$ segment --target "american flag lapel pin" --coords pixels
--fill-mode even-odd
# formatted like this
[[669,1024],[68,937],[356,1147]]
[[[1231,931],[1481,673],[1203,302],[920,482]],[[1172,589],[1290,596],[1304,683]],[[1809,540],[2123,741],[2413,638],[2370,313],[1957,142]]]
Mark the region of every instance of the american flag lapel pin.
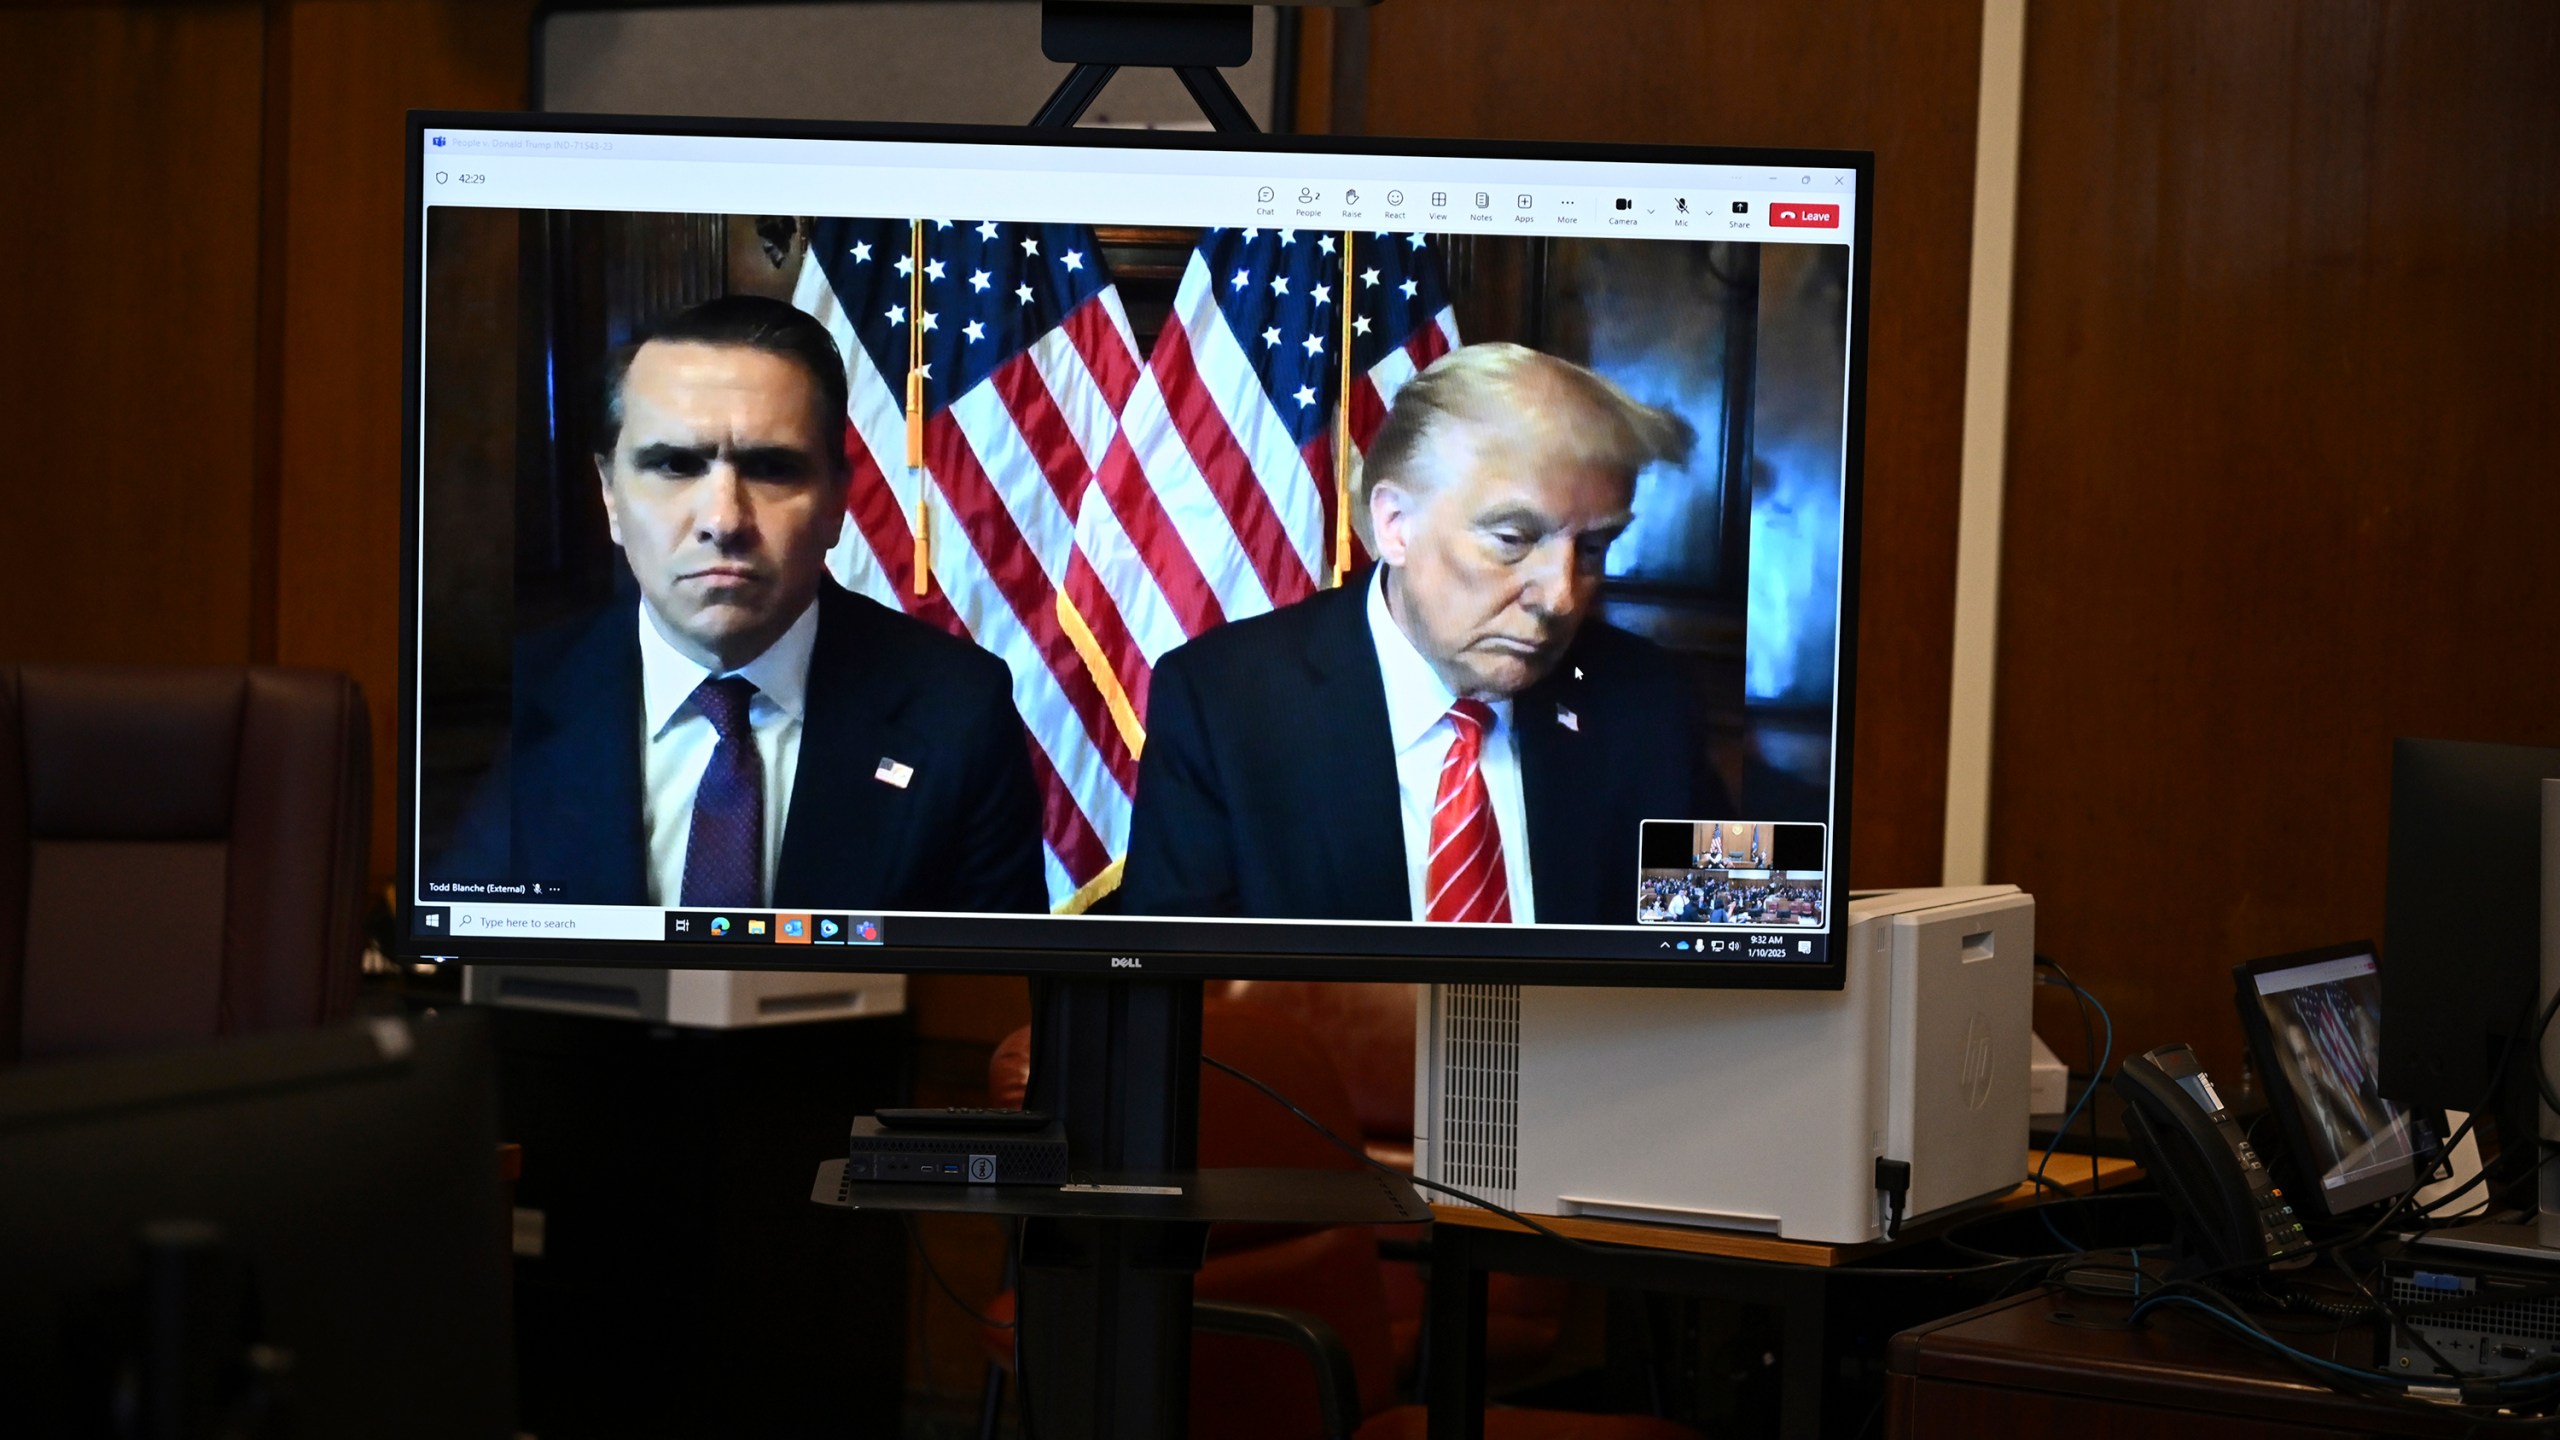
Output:
[[915,774],[912,766],[884,755],[875,771],[875,780],[902,790],[908,787]]
[[1564,728],[1579,734],[1579,723],[1577,714],[1566,706],[1558,705],[1556,713],[1558,723]]

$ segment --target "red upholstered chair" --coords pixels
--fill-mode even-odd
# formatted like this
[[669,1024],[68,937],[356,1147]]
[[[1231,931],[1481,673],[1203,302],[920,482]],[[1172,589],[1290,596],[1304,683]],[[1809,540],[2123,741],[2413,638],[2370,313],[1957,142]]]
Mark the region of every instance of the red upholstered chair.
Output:
[[319,1025],[349,1012],[360,968],[371,782],[366,708],[356,685],[339,673],[269,668],[26,667],[0,670],[0,1064],[176,1045],[224,1035]]
[[[1360,1440],[1421,1433],[1422,1408],[1393,1404],[1399,1356],[1375,1227],[1345,1226],[1308,1231],[1262,1226],[1215,1226],[1194,1294],[1202,1309],[1192,1352],[1191,1433],[1202,1440],[1308,1440],[1356,1427]],[[1283,1010],[1214,995],[1203,1002],[1203,1053],[1261,1079],[1346,1139],[1362,1132],[1361,1117],[1330,1055],[1308,1027]],[[1279,1105],[1221,1070],[1203,1068],[1198,1162],[1204,1167],[1356,1168],[1358,1164]],[[1488,1411],[1487,1434],[1499,1440],[1694,1440],[1694,1431],[1650,1418],[1504,1409]],[[989,1066],[992,1104],[1020,1105],[1028,1075],[1029,1032],[1020,1030],[1000,1045]],[[1334,1405],[1326,1405],[1322,1375],[1349,1371]],[[990,1333],[987,1351],[999,1364],[1010,1360],[1010,1337]],[[1008,1293],[988,1308],[994,1319],[1010,1320],[1014,1305]],[[1297,1319],[1295,1343],[1276,1343],[1272,1336],[1289,1327],[1269,1320]]]
[[[1215,982],[1207,993],[1285,1011],[1321,1039],[1348,1089],[1358,1117],[1359,1136],[1371,1158],[1410,1173],[1414,1165],[1413,1118],[1418,986],[1258,980]],[[1570,1284],[1555,1277],[1496,1274],[1487,1277],[1486,1361],[1496,1371],[1517,1372],[1549,1358],[1560,1344],[1570,1296]],[[1412,1373],[1427,1298],[1421,1270],[1413,1263],[1389,1261],[1384,1272],[1399,1376]],[[1418,1240],[1415,1232],[1389,1230],[1387,1239]]]

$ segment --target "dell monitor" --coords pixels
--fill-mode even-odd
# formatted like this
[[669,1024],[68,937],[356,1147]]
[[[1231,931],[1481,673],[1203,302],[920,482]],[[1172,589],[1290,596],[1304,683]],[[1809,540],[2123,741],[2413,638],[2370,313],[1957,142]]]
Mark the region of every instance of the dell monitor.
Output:
[[401,894],[411,954],[484,962],[1823,988],[1843,981],[1870,157],[1833,153],[429,114],[411,117]]

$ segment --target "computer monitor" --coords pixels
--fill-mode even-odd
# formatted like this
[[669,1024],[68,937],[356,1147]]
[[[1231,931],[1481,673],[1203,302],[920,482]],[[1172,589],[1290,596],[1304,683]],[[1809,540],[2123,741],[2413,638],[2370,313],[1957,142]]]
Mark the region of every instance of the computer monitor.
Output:
[[[2403,1102],[2470,1111],[2485,1109],[2501,1121],[2501,1142],[2522,1143],[2535,1132],[2530,1026],[2540,970],[2543,780],[2560,776],[2560,749],[2403,738],[2394,742],[2385,931],[2380,963],[2382,1093]],[[2515,1050],[2499,1095],[2489,1090],[2512,1040]]]
[[2411,1190],[2421,1183],[2444,1144],[2444,1111],[2410,1106],[2385,1097],[2379,1083],[2380,1034],[2385,1030],[2376,957],[2369,941],[2250,961],[2234,970],[2238,1008],[2253,1060],[2281,1128],[2292,1173],[2285,1176],[2310,1212],[2332,1216]]
[[13,1434],[228,1434],[503,1437],[514,1431],[505,1219],[492,1054],[484,1023],[465,1014],[420,1024],[385,1018],[322,1031],[240,1040],[173,1053],[28,1066],[0,1076],[0,1385]]
[[[401,890],[412,953],[487,962],[1836,988],[1843,974],[1870,158],[1864,154],[427,114],[411,120]],[[1679,906],[1646,847],[1655,826],[1738,848]]]

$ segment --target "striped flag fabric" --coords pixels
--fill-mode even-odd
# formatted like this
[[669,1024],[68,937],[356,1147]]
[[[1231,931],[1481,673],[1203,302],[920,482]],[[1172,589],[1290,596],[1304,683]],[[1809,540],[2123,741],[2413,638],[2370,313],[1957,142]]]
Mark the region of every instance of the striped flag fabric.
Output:
[[[793,302],[829,326],[849,367],[849,523],[828,564],[840,583],[987,648],[1008,664],[1043,797],[1045,867],[1053,909],[1079,912],[1117,882],[1138,753],[1066,628],[1075,610],[1059,601],[1074,542],[1074,505],[1119,432],[1118,413],[1139,379],[1138,347],[1092,231],[1084,226],[824,218],[813,223]],[[916,432],[910,436],[909,374],[917,371]],[[1125,627],[1108,618],[1078,628],[1114,633]]]
[[[1076,635],[1079,649],[1132,725],[1126,740],[1137,750],[1153,663],[1169,649],[1219,624],[1291,603],[1358,570],[1368,559],[1349,521],[1350,467],[1367,450],[1402,384],[1460,343],[1439,256],[1426,235],[1224,228],[1205,231],[1189,257],[1170,315],[1120,416],[1120,429],[1076,507],[1075,546],[1061,601],[1084,617],[1124,628]],[[1347,444],[1350,463],[1337,472],[1336,449]]]
[[849,367],[849,522],[828,564],[840,583],[985,647],[1008,663],[1043,793],[1046,873],[1053,910],[1079,913],[1118,886],[1153,662],[1213,626],[1301,599],[1366,564],[1346,511],[1351,477],[1403,383],[1460,342],[1439,259],[1428,236],[1218,228],[1204,232],[1188,260],[1171,313],[1144,361],[1096,235],[1088,226],[824,218],[813,223],[793,302],[829,326]]

